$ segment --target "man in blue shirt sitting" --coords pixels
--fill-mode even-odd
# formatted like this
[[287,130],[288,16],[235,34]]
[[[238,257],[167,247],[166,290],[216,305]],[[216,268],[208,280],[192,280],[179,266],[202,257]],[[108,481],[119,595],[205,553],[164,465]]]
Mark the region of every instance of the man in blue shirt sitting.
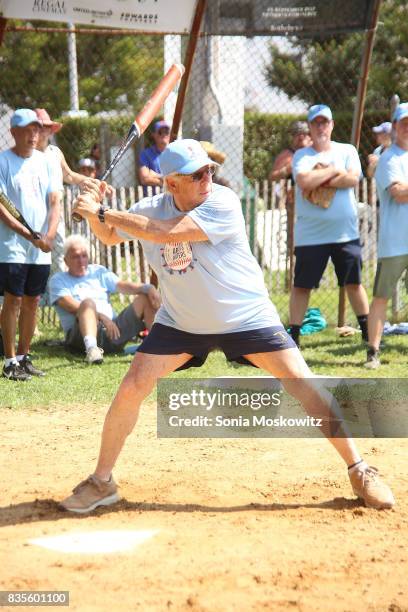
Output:
[[[82,352],[85,348],[87,364],[100,364],[103,360],[103,353],[119,352],[129,340],[133,339],[146,327],[150,329],[156,312],[160,304],[160,295],[153,285],[142,285],[127,281],[120,280],[117,275],[101,265],[95,264],[89,265],[89,253],[87,240],[82,235],[71,235],[64,243],[64,256],[68,271],[55,273],[50,280],[50,298],[56,309],[64,331],[66,346],[72,350]],[[135,296],[134,301],[117,316],[113,310],[110,300],[110,294],[116,292]]]

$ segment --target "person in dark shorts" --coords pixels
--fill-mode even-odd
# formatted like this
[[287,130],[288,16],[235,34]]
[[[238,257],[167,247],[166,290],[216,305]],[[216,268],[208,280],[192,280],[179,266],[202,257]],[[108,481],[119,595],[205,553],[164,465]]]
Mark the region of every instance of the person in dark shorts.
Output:
[[310,107],[308,114],[308,122],[313,145],[301,149],[296,152],[293,159],[293,174],[296,184],[295,198],[296,208],[294,251],[296,257],[294,283],[291,293],[290,304],[290,334],[298,345],[300,330],[309,301],[311,290],[317,288],[329,260],[333,262],[339,286],[344,287],[361,329],[363,341],[368,341],[367,321],[369,308],[367,294],[361,282],[362,261],[359,234],[357,206],[354,189],[358,185],[361,175],[361,165],[357,151],[353,145],[332,141],[331,136],[334,126],[331,109],[327,105],[320,104]]
[[[103,182],[99,192],[91,189],[77,198],[75,210],[88,221],[94,234],[106,244],[115,244],[127,239],[139,238],[149,263],[158,277],[163,303],[156,315],[153,327],[137,353],[119,388],[106,417],[98,462],[94,473],[79,484],[61,504],[65,510],[80,513],[88,512],[100,505],[110,505],[119,499],[117,486],[112,476],[112,470],[127,438],[136,423],[140,406],[160,378],[178,369],[202,365],[211,349],[220,348],[229,360],[254,365],[280,378],[287,392],[299,400],[308,414],[323,417],[321,431],[326,435],[346,464],[354,492],[373,508],[390,508],[394,503],[392,492],[380,479],[377,473],[365,463],[339,420],[338,408],[331,395],[319,393],[312,375],[295,343],[283,327],[265,286],[262,271],[250,250],[239,198],[230,188],[211,183],[215,165],[197,141],[186,139],[172,142],[161,155],[160,166],[164,176],[166,192],[140,201],[125,212],[102,208],[100,204],[105,187]],[[335,421],[336,433],[331,428]]]
[[[85,359],[88,364],[100,364],[103,360],[103,354],[120,352],[128,341],[137,337],[140,331],[151,327],[156,312],[160,304],[160,294],[154,286],[149,284],[141,284],[120,280],[118,276],[100,264],[89,264],[89,251],[87,239],[80,235],[72,235],[64,242],[64,256],[68,271],[55,273],[50,280],[50,292],[51,302],[55,307],[65,334],[65,344],[69,350],[87,353]],[[116,292],[135,296],[131,304],[116,315],[110,302],[110,295]]]
[[[35,239],[27,229],[0,205],[0,284],[4,297],[1,315],[1,331],[3,340],[5,361],[1,376],[14,381],[25,381],[34,376],[43,376],[44,372],[34,366],[30,356],[30,346],[36,324],[37,309],[41,295],[45,291],[50,270],[51,254],[54,244],[60,212],[60,183],[56,178],[49,161],[44,154],[36,150],[42,123],[32,109],[17,109],[10,119],[12,137],[15,141],[15,146],[0,153],[0,190],[8,196],[34,230],[40,234],[40,239]],[[17,351],[16,350],[16,336],[17,326],[19,333]]]
[[400,278],[405,270],[405,283],[408,290],[408,132],[408,103],[402,103],[395,109],[393,117],[393,125],[395,133],[395,142],[380,156],[375,175],[378,196],[380,201],[380,217],[378,243],[378,260],[373,292],[373,300],[370,307],[369,322],[369,344],[367,354],[367,359],[364,366],[369,369],[377,369],[380,365],[380,343],[386,317],[388,301],[392,296]]

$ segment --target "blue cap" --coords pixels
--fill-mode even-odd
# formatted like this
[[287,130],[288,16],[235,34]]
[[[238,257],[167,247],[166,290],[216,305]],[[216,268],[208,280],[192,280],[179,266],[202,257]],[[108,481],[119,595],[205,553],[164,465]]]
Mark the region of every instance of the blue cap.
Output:
[[308,122],[312,122],[313,120],[319,116],[325,117],[326,119],[331,120],[333,119],[331,110],[327,105],[321,104],[316,104],[318,105],[314,105],[309,108],[307,118]]
[[153,127],[153,132],[156,132],[163,128],[166,128],[170,130],[170,125],[167,121],[163,120],[162,120],[155,122],[155,123]]
[[392,120],[397,122],[403,119],[408,116],[408,103],[401,103],[401,104],[397,106],[394,112]]
[[28,109],[17,109],[12,116],[10,120],[10,127],[25,127],[32,123],[36,123],[42,126],[42,123],[37,116],[34,110]]
[[190,174],[195,172],[204,166],[209,165],[220,165],[209,158],[206,152],[198,141],[191,139],[177,140],[169,144],[159,157],[160,167],[163,177],[173,173]]

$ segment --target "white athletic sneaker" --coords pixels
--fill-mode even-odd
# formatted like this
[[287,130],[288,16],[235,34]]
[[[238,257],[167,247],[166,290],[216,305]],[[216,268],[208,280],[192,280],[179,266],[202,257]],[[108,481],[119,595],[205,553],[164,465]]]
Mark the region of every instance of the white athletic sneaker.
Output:
[[92,365],[101,364],[103,361],[103,349],[100,348],[96,346],[87,350],[85,360],[87,363]]

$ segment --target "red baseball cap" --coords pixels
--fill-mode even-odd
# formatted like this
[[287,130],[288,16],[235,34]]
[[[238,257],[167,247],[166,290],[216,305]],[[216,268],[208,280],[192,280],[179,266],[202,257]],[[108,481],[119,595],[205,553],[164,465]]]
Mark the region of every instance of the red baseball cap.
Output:
[[44,109],[37,108],[35,111],[36,114],[39,119],[44,127],[50,127],[52,128],[52,132],[55,133],[59,131],[63,127],[62,123],[52,121],[47,111]]

